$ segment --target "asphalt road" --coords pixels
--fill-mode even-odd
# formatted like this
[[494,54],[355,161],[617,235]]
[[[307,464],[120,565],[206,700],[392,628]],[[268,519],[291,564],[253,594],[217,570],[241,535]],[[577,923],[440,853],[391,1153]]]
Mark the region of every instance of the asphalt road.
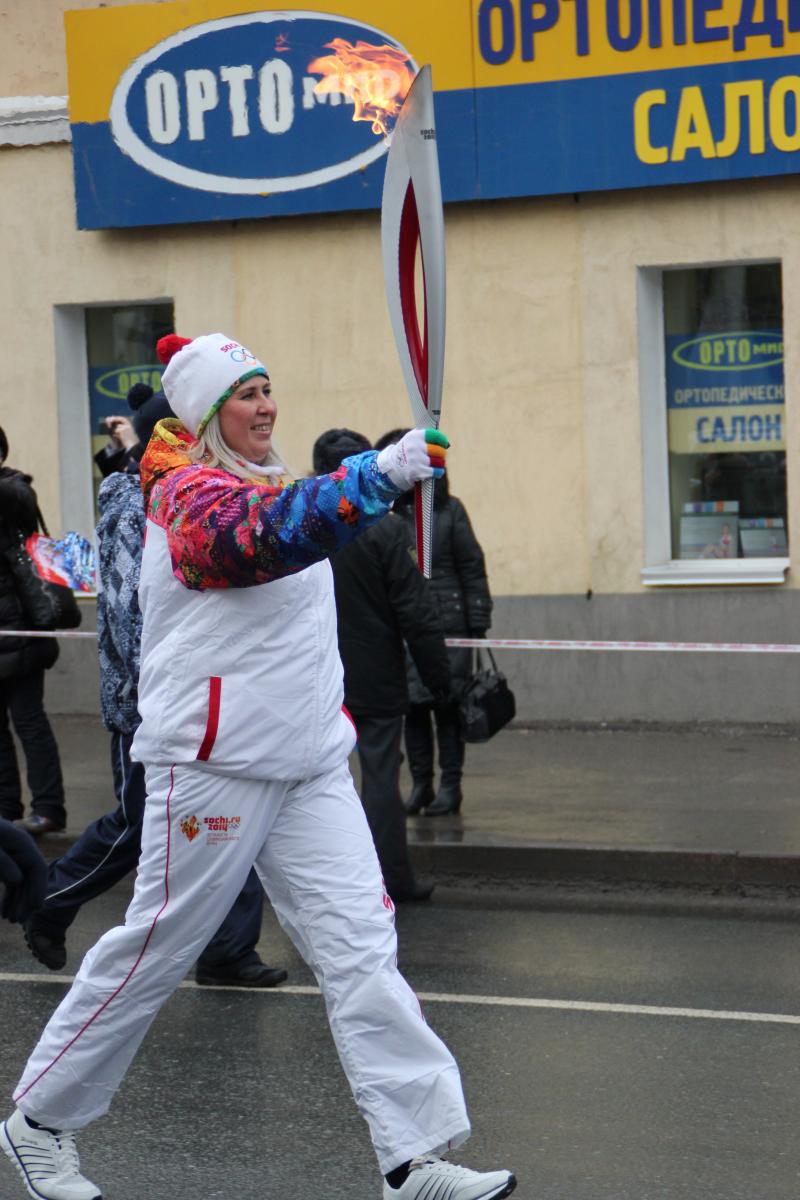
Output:
[[[459,1058],[475,1131],[458,1157],[470,1166],[512,1166],[521,1181],[516,1195],[537,1200],[796,1200],[800,1192],[797,1127],[800,1104],[800,967],[793,907],[646,909],[585,896],[551,901],[544,893],[438,889],[434,903],[399,911],[400,967],[423,998],[428,1018]],[[272,993],[201,989],[186,983],[162,1010],[108,1116],[85,1131],[80,1140],[83,1167],[109,1200],[279,1200],[378,1200],[380,1185],[366,1129],[349,1097],[311,976],[267,915],[261,954],[290,968],[290,986]],[[9,1094],[40,1027],[63,992],[64,983],[30,959],[17,928],[0,926],[0,1092]],[[122,886],[82,912],[71,938],[69,972],[102,929],[122,916],[128,893]],[[23,1195],[4,1159],[0,1169],[1,1200]]]

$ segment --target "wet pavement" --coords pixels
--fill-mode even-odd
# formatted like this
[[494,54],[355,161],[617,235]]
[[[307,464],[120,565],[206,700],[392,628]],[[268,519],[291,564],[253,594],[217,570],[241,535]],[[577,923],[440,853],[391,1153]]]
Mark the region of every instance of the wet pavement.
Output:
[[[423,1001],[428,1018],[460,1060],[475,1133],[458,1157],[472,1166],[508,1165],[519,1173],[518,1196],[541,1200],[797,1200],[800,1184],[796,1131],[800,1094],[800,957],[797,953],[797,902],[791,890],[754,900],[687,891],[653,895],[580,884],[542,886],[531,876],[485,878],[443,870],[432,902],[399,909],[400,966]],[[289,986],[267,993],[182,986],[160,1013],[111,1110],[80,1137],[84,1170],[103,1186],[105,1200],[279,1200],[379,1200],[380,1185],[366,1129],[350,1098],[311,975],[266,909],[260,952],[267,961],[290,969]],[[457,818],[418,818],[409,824],[415,855],[446,866],[459,846],[530,864],[552,847],[604,862],[617,855],[734,853],[800,859],[800,827],[795,795],[797,736],[789,730],[565,730],[506,731],[486,746],[470,747],[463,814]],[[32,960],[17,929],[0,923],[0,1094],[9,1094],[40,1028],[67,984]],[[96,720],[57,718],[70,806],[70,837],[112,803],[105,734]],[[67,977],[99,935],[122,917],[131,892],[129,880],[83,910],[70,933]],[[22,1195],[9,1168],[0,1161],[0,1199]],[[66,847],[69,836],[44,840],[49,854]]]
[[[461,829],[463,841],[499,845],[573,845],[599,849],[666,849],[800,855],[800,730],[739,728],[545,728],[504,731],[488,744],[468,747]],[[443,830],[442,819],[416,818],[414,838],[421,841]]]
[[[520,1175],[519,1197],[541,1200],[796,1200],[798,1193],[797,1109],[800,1098],[800,1059],[796,1052],[800,983],[795,922],[742,906],[734,918],[689,908],[678,914],[612,911],[597,897],[590,903],[551,902],[536,894],[444,887],[431,903],[399,910],[400,967],[424,1001],[426,1016],[460,1060],[475,1135],[456,1157],[471,1166],[509,1165]],[[184,985],[162,1009],[108,1115],[80,1137],[83,1167],[103,1188],[104,1200],[279,1200],[379,1200],[380,1185],[365,1126],[351,1101],[312,978],[267,911],[260,950],[266,959],[289,967],[289,986],[267,994]],[[29,957],[18,930],[0,924],[0,1093],[8,1096],[39,1029],[66,986]],[[129,889],[121,885],[100,902],[85,907],[71,933],[69,971],[105,927],[122,917]],[[23,1195],[5,1161],[0,1162],[1,1200]]]

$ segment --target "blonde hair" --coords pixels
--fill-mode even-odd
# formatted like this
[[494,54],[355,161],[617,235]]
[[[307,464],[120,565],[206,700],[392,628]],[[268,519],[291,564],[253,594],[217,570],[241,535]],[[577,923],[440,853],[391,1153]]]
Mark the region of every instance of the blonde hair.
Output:
[[[218,468],[237,476],[243,480],[288,474],[287,468],[275,450],[271,447],[265,459],[259,464],[250,463],[230,448],[223,438],[217,412],[208,422],[189,454],[192,461],[213,468]],[[263,468],[254,472],[253,466]]]

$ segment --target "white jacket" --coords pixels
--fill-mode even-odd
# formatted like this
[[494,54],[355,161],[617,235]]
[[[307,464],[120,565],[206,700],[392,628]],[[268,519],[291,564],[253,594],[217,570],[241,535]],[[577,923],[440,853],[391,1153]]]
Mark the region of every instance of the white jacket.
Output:
[[326,771],[348,756],[356,742],[352,721],[343,714],[342,669],[337,646],[337,625],[331,568],[322,561],[292,576],[250,588],[191,591],[173,577],[165,531],[149,521],[138,597],[144,616],[139,691],[142,722],[133,742],[133,758],[149,763],[196,762],[223,774],[282,780],[307,778]]
[[225,473],[191,464],[185,455],[190,439],[176,422],[162,422],[143,460],[142,473],[148,516],[139,592],[143,621],[139,691],[140,726],[133,741],[132,758],[147,763],[195,763],[221,774],[294,781],[325,772],[348,756],[356,742],[352,722],[343,710],[343,688],[331,568],[323,558],[384,515],[399,490],[376,468],[374,453],[352,457],[334,475],[298,481],[285,489],[247,483]]

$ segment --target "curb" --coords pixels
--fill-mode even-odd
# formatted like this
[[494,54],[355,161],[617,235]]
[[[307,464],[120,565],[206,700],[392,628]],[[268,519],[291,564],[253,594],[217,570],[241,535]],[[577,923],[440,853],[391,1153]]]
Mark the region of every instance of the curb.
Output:
[[763,886],[787,888],[800,886],[800,859],[788,856],[743,854],[732,851],[689,851],[665,848],[652,850],[550,845],[487,845],[418,843],[408,840],[415,866],[427,872],[451,876],[482,876],[511,883],[560,882],[591,882],[611,884],[647,884],[701,887],[708,889]]
[[[438,876],[462,878],[478,877],[511,884],[560,883],[595,883],[621,886],[640,884],[686,886],[710,890],[743,887],[800,888],[800,857],[742,853],[729,850],[625,849],[579,845],[416,841],[409,830],[409,850],[418,870]],[[47,859],[59,858],[77,839],[80,834],[61,833],[43,838],[38,845]]]

